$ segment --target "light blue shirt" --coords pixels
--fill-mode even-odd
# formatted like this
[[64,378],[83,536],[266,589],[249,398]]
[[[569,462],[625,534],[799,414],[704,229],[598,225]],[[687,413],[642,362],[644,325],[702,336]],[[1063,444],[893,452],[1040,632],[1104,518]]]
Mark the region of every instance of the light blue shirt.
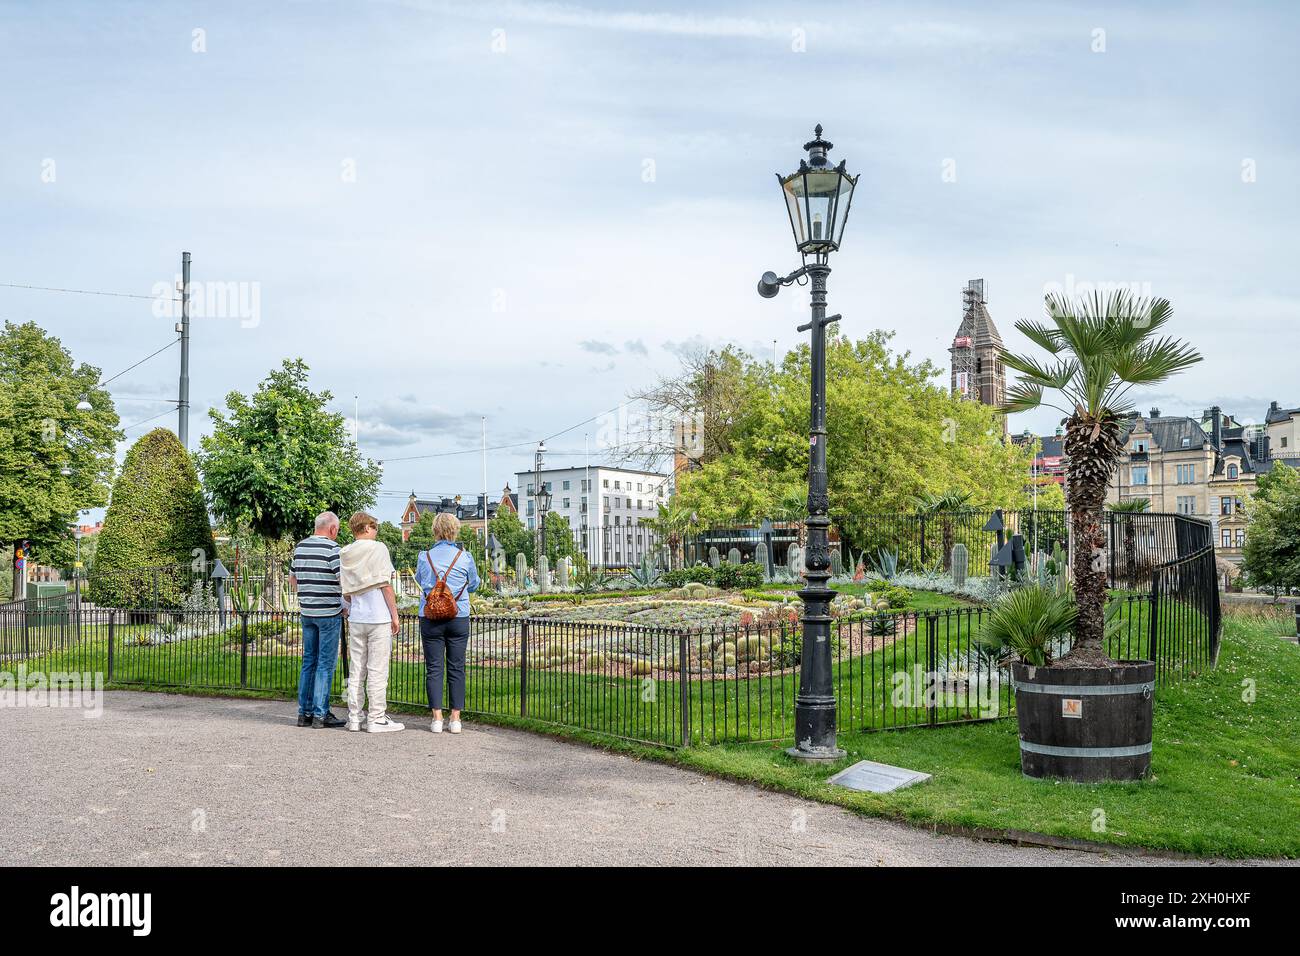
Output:
[[[429,550],[420,554],[415,571],[415,580],[422,590],[421,607],[438,579],[447,574],[446,584],[453,596],[460,594],[457,604],[457,617],[467,617],[470,613],[469,594],[479,588],[480,580],[472,554],[451,541],[439,541]],[[448,569],[459,551],[460,556],[448,575]],[[429,567],[431,557],[433,568]]]

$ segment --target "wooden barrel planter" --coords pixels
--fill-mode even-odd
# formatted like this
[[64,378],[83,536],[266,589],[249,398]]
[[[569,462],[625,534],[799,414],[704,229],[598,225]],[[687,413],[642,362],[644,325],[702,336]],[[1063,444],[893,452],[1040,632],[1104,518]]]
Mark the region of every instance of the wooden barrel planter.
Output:
[[1060,778],[1080,782],[1129,781],[1141,779],[1149,773],[1152,747],[1155,663],[1137,660],[1109,668],[1034,667],[1023,664],[1012,665],[1019,730],[1022,773],[1027,776]]

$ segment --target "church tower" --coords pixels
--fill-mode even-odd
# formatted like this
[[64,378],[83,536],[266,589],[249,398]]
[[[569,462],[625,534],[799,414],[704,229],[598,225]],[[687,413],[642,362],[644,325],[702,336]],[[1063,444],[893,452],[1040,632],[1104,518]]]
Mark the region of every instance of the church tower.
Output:
[[963,290],[963,317],[951,347],[951,387],[954,394],[966,399],[997,407],[1005,401],[1006,374],[1000,355],[1003,344],[999,333],[986,307],[984,279],[973,279]]

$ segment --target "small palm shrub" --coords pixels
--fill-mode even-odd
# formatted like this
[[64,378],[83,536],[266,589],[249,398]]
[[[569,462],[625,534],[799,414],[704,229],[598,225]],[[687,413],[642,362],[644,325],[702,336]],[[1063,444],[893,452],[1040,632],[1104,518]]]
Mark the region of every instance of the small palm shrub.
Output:
[[1068,589],[1060,591],[1033,585],[1012,590],[994,604],[987,620],[977,639],[978,645],[991,657],[1000,662],[1017,660],[1033,666],[1048,666],[1068,648],[1069,638],[1077,618],[1077,608],[1073,593]]

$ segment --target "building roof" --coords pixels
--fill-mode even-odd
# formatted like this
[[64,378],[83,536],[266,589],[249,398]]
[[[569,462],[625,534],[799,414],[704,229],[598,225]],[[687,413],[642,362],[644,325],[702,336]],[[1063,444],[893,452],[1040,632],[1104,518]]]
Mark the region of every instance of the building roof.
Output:
[[1291,416],[1300,414],[1300,408],[1292,408],[1288,409],[1279,407],[1278,402],[1272,401],[1267,411],[1265,422],[1268,424],[1287,421]]
[[1121,440],[1125,440],[1136,430],[1138,422],[1142,422],[1150,433],[1155,444],[1163,451],[1175,451],[1184,449],[1201,448],[1209,444],[1210,439],[1197,420],[1186,416],[1160,416],[1154,408],[1150,416],[1135,415],[1130,418],[1127,429],[1122,432]]
[[[481,520],[483,516],[483,495],[478,495],[476,499],[470,502],[462,501],[458,503],[455,498],[445,497],[438,499],[420,499],[408,500],[408,507],[414,506],[417,516],[427,513],[451,513],[460,520]],[[500,501],[488,501],[488,518],[493,517],[498,513]]]

